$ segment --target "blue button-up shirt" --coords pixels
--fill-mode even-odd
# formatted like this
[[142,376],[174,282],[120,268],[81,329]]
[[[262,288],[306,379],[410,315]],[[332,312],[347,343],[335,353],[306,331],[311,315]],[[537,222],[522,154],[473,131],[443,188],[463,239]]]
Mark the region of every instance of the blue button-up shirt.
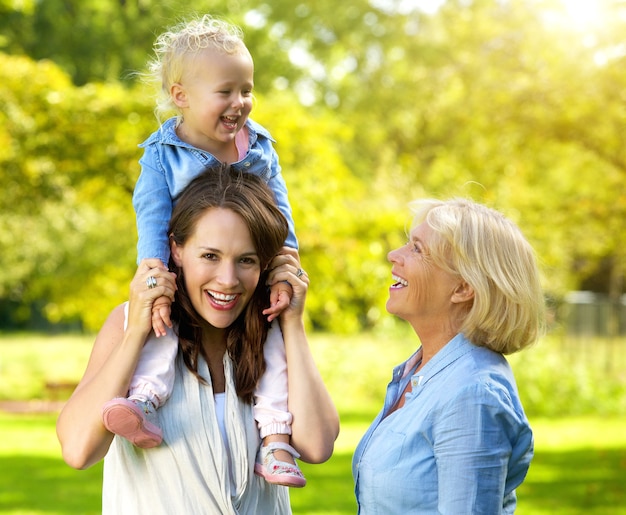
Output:
[[[140,160],[141,172],[133,193],[133,205],[136,213],[138,234],[138,263],[144,258],[160,258],[167,267],[170,252],[167,232],[175,198],[189,182],[209,166],[216,165],[220,163],[211,153],[195,147],[181,140],[176,133],[175,128],[176,118],[170,118],[139,147],[144,147],[144,153]],[[269,132],[260,125],[248,119],[246,123],[249,136],[248,151],[244,159],[232,164],[233,168],[257,175],[266,181],[273,192],[278,206],[287,219],[289,226],[289,235],[285,244],[293,248],[298,248],[291,208],[289,203],[286,185],[282,176],[277,154],[273,146],[273,140]]]
[[[533,436],[519,398],[515,381],[509,365],[503,356],[484,347],[475,346],[459,333],[415,374],[421,355],[421,349],[408,360],[394,369],[392,381],[388,385],[384,407],[358,445],[353,460],[355,490],[360,514],[447,514],[454,515],[473,514],[513,514],[516,504],[515,489],[525,478],[533,453]],[[412,391],[406,395],[404,407],[390,413],[410,380]]]

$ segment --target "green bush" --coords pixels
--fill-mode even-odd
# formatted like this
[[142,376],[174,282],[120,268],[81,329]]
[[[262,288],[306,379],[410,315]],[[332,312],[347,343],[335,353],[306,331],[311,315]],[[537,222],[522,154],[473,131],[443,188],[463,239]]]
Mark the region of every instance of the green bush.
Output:
[[[554,417],[588,415],[621,415],[626,412],[626,351],[626,340],[591,339],[582,341],[550,335],[531,348],[508,357],[514,370],[521,397],[529,417]],[[391,377],[391,368],[405,359],[417,348],[418,339],[406,325],[390,325],[384,332],[341,335],[315,333],[310,336],[311,347],[321,372],[338,407],[344,413],[376,413],[382,405],[385,389]],[[0,399],[44,399],[60,394],[45,387],[51,383],[76,383],[80,378],[88,359],[94,336],[62,335],[0,334]]]
[[566,338],[553,335],[543,339],[535,346],[509,358],[515,373],[520,394],[528,416],[554,417],[586,415],[620,415],[626,411],[626,340],[609,340],[589,338],[585,340]]

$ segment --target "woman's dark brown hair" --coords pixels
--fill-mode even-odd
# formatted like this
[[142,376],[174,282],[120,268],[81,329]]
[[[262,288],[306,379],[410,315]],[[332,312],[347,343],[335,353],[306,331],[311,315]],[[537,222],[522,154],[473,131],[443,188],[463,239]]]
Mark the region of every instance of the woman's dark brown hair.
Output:
[[[239,172],[226,165],[220,165],[206,170],[192,181],[177,198],[170,223],[169,233],[171,240],[181,247],[193,233],[198,220],[208,210],[216,208],[229,209],[241,216],[248,228],[260,262],[261,275],[253,296],[238,319],[227,330],[227,350],[233,362],[237,395],[247,402],[252,402],[255,386],[265,369],[263,349],[269,326],[261,311],[269,305],[269,293],[266,285],[267,267],[283,245],[288,235],[288,223],[276,205],[273,194],[265,182],[253,174]],[[170,258],[169,269],[176,273],[178,290],[172,308],[172,319],[178,327],[179,344],[185,365],[201,381],[205,382],[198,372],[198,360],[201,355],[205,358],[202,343],[202,327],[207,324],[196,312],[192,305],[185,287],[184,272]]]

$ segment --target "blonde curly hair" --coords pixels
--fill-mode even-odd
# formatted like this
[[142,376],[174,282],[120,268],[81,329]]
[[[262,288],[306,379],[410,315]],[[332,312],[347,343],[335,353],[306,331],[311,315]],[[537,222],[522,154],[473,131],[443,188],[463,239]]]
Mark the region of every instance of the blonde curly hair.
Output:
[[210,48],[226,54],[250,54],[243,41],[243,32],[241,28],[223,20],[218,19],[207,14],[178,24],[161,34],[156,40],[154,46],[155,57],[148,63],[148,72],[146,79],[157,86],[159,92],[156,99],[155,115],[160,122],[164,115],[174,112],[180,117],[180,111],[171,98],[170,89],[173,84],[180,82],[190,58],[205,49]]

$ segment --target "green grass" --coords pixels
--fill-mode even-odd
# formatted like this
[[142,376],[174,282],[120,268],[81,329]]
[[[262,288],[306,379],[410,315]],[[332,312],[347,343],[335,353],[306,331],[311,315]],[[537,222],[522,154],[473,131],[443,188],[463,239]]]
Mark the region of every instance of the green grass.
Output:
[[32,415],[0,413],[0,503],[0,512],[17,515],[34,514],[58,515],[69,514],[96,514],[101,512],[101,491],[102,469],[101,464],[86,471],[76,471],[65,464],[60,456],[60,449],[55,432],[56,414]]
[[[609,419],[586,417],[554,420],[543,419],[531,420],[536,439],[536,454],[526,480],[518,490],[518,515],[567,515],[580,514],[603,515],[626,515],[626,419]],[[342,431],[346,430],[347,434],[340,436],[335,454],[328,463],[320,465],[301,465],[310,483],[306,488],[291,492],[292,505],[295,514],[318,515],[327,514],[344,515],[356,513],[351,472],[351,462],[353,449],[372,418],[342,417]]]
[[[620,352],[626,342],[613,343],[606,351],[595,341],[591,350],[584,348],[573,352],[559,340],[547,340],[535,349],[511,358],[536,438],[536,453],[526,480],[518,490],[518,514],[525,515],[626,515],[626,445],[625,388],[626,352]],[[348,515],[356,512],[351,471],[352,452],[380,406],[391,367],[413,351],[416,343],[413,336],[397,334],[383,338],[372,335],[345,337],[318,334],[311,338],[311,344],[323,375],[340,411],[342,424],[334,455],[327,463],[319,465],[301,464],[309,483],[305,488],[291,490],[292,507],[296,515]],[[56,414],[12,414],[0,412],[0,513],[17,515],[88,514],[100,512],[102,463],[86,471],[75,471],[63,463],[54,428]],[[46,382],[76,382],[88,358],[92,337],[64,336],[0,335],[0,399],[19,399],[46,398]]]
[[531,420],[536,440],[536,453],[526,480],[518,490],[518,513],[537,515],[569,515],[573,514],[614,515],[626,514],[626,418],[579,417],[553,420],[545,419]]
[[[536,455],[526,481],[518,490],[518,513],[522,515],[567,515],[580,514],[603,515],[621,515],[626,513],[626,420],[586,417],[555,420],[540,419],[532,421],[537,440]],[[75,471],[63,463],[54,431],[56,414],[32,415],[0,413],[0,513],[18,515],[97,514],[100,510],[102,464],[85,471]],[[346,416],[334,456],[327,463],[319,465],[301,464],[309,482],[305,488],[291,491],[292,506],[295,515],[348,515],[356,512],[350,465],[354,446],[370,420],[369,416],[356,417]]]

